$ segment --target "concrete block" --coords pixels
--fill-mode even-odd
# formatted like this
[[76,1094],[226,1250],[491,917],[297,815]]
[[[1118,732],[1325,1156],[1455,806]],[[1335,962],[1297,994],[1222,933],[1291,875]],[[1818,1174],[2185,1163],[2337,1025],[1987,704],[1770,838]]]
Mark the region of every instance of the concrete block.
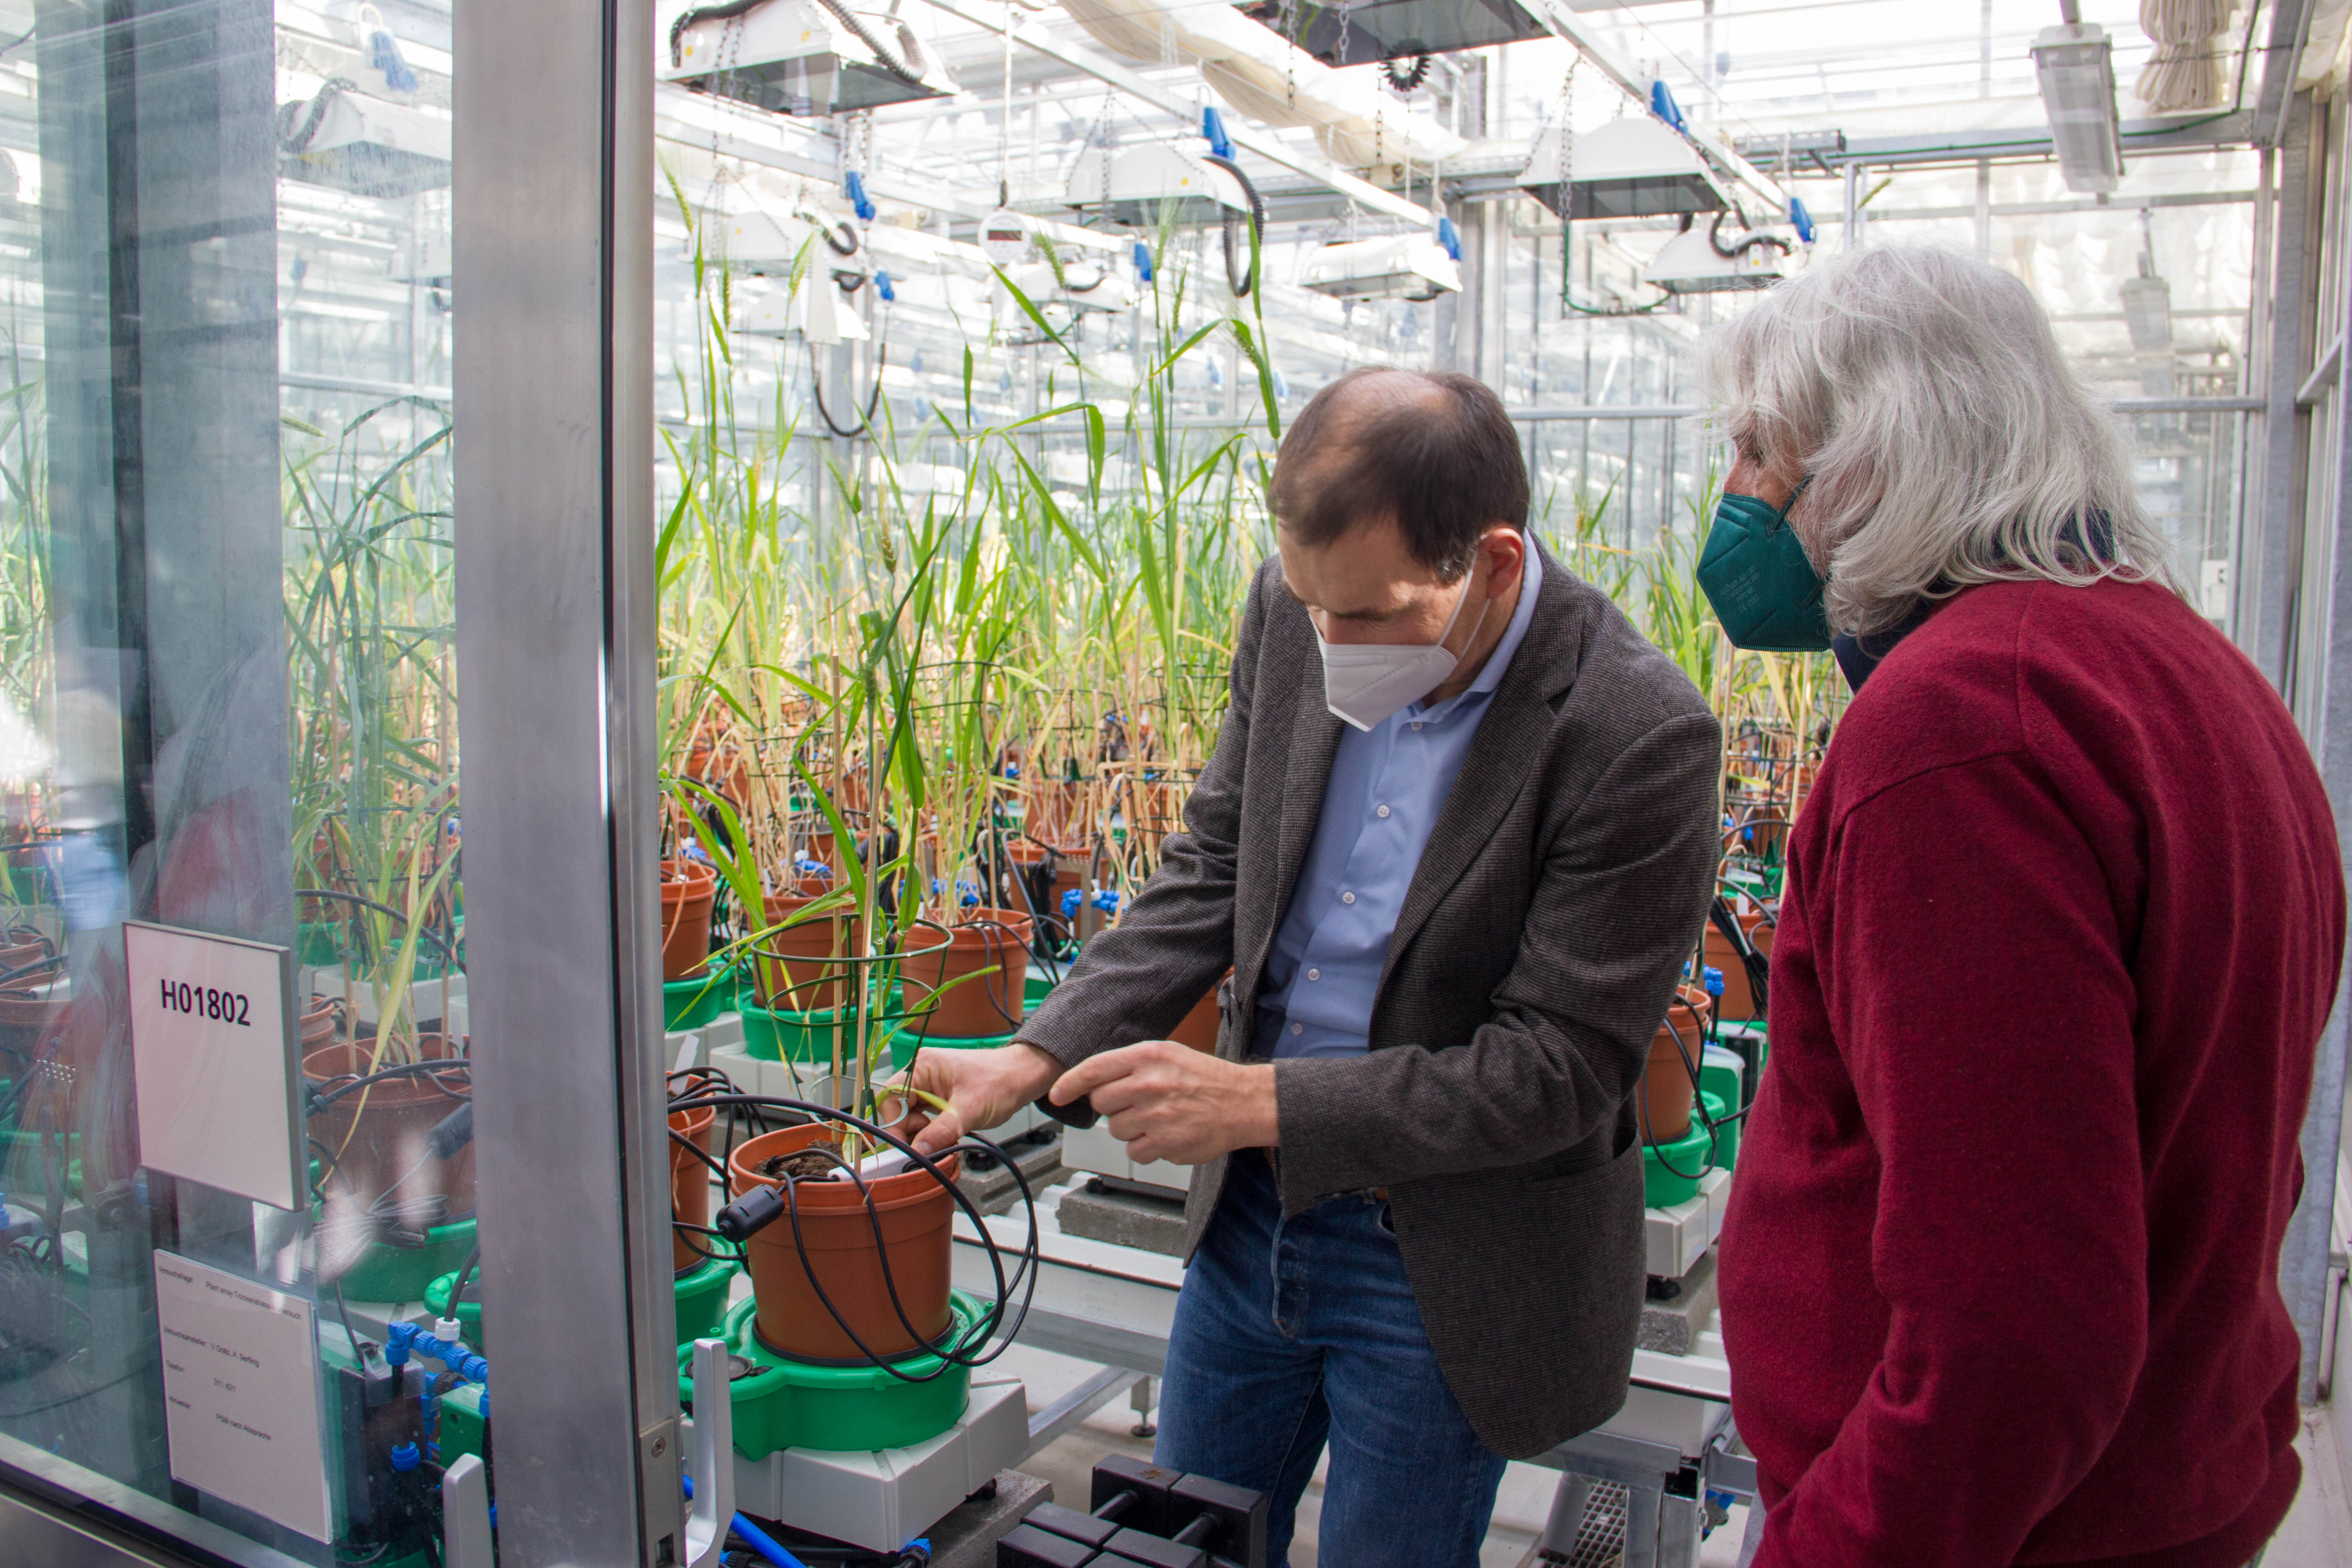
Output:
[[1001,1471],[982,1492],[957,1507],[929,1530],[931,1568],[994,1568],[996,1543],[1040,1504],[1052,1500],[1051,1483],[1015,1470]]
[[1097,1180],[1069,1189],[1056,1211],[1059,1227],[1066,1235],[1137,1248],[1171,1257],[1181,1257],[1185,1223],[1183,1203],[1109,1189]]
[[1676,1294],[1666,1300],[1648,1300],[1644,1302],[1637,1342],[1640,1349],[1675,1355],[1689,1354],[1713,1316],[1716,1304],[1716,1272],[1713,1254],[1703,1254],[1690,1271],[1676,1281]]
[[[1060,1180],[1061,1162],[1060,1138],[1032,1133],[1012,1141],[995,1139],[1013,1160],[1027,1181],[1033,1198]],[[957,1184],[967,1198],[984,1215],[1008,1213],[1020,1203],[1020,1187],[1010,1170],[1000,1163],[984,1170],[967,1168]]]

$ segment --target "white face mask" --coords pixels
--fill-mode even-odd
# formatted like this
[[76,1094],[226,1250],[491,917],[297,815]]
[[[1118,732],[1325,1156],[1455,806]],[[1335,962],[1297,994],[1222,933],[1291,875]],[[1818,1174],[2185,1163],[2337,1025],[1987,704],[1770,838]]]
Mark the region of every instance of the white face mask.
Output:
[[[1461,659],[1444,647],[1470,593],[1470,574],[1465,574],[1464,590],[1437,642],[1432,645],[1352,644],[1333,645],[1318,633],[1329,711],[1358,729],[1368,731],[1452,677]],[[1474,643],[1491,598],[1483,603],[1470,639]]]

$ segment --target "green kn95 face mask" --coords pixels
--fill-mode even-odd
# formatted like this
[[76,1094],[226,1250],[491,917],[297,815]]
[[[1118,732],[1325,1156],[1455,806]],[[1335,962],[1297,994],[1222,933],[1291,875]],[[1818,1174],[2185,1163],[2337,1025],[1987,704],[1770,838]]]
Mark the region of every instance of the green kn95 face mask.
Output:
[[1817,652],[1830,649],[1832,637],[1823,610],[1823,584],[1788,521],[1788,512],[1811,479],[1808,474],[1780,508],[1754,496],[1727,493],[1720,498],[1696,574],[1729,642],[1745,650],[1778,652]]

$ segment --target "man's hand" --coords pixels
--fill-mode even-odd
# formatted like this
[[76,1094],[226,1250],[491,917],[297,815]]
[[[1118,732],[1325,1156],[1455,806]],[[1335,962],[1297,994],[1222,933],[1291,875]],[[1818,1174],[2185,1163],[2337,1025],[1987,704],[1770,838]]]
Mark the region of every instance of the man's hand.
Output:
[[1276,1146],[1278,1136],[1274,1066],[1234,1064],[1170,1040],[1153,1040],[1097,1054],[1060,1076],[1049,1094],[1055,1105],[1067,1105],[1090,1095],[1093,1110],[1108,1117],[1108,1131],[1126,1144],[1133,1160],[1199,1164],[1238,1148]]
[[903,1073],[885,1087],[885,1100],[891,1089],[907,1088],[947,1103],[943,1110],[917,1097],[904,1123],[895,1130],[928,1157],[952,1145],[967,1133],[992,1130],[1040,1096],[1063,1070],[1061,1062],[1036,1046],[1017,1042],[1004,1047],[981,1050],[923,1049],[916,1056],[910,1078]]

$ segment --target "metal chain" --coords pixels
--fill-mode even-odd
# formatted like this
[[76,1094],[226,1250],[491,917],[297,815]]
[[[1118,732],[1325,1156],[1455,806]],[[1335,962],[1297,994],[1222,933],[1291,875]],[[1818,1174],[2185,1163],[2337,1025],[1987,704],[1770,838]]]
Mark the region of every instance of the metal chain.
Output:
[[1339,9],[1340,21],[1337,51],[1334,59],[1335,67],[1346,67],[1351,31],[1351,16],[1354,0],[1343,0]]

